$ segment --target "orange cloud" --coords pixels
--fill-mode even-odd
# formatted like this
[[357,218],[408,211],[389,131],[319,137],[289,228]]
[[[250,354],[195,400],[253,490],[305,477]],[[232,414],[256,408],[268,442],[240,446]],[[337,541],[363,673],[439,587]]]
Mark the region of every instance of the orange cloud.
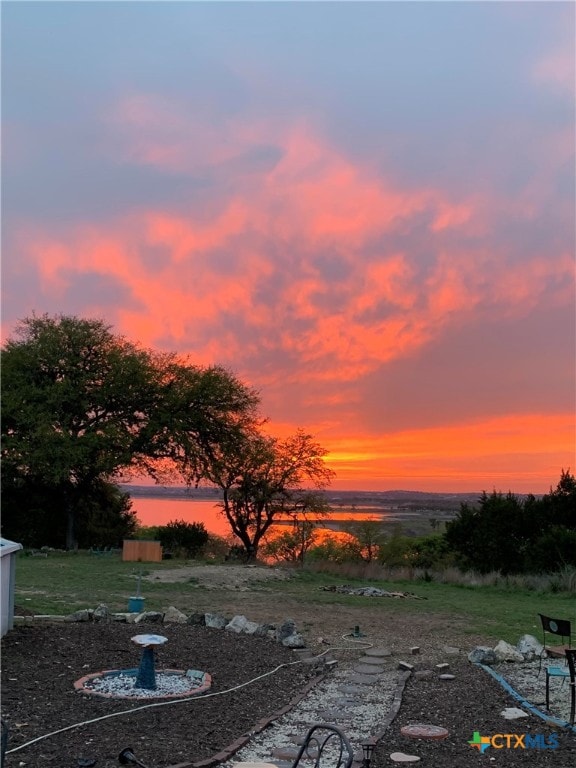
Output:
[[[119,105],[113,124],[126,140],[121,153],[135,146],[133,162],[152,162],[171,172],[185,173],[197,163],[218,173],[220,163],[235,161],[262,145],[277,147],[277,161],[257,173],[237,168],[222,197],[215,196],[193,209],[139,209],[91,226],[80,226],[64,239],[37,233],[26,248],[49,295],[64,296],[77,278],[89,272],[117,282],[128,298],[122,307],[108,308],[105,295],[100,301],[103,316],[112,317],[121,331],[151,346],[170,344],[207,362],[222,361],[241,368],[265,350],[297,356],[302,365],[281,372],[285,380],[353,380],[375,370],[385,362],[416,352],[452,325],[485,313],[506,317],[515,312],[526,312],[546,295],[548,302],[571,302],[575,268],[568,254],[552,252],[513,263],[502,250],[463,248],[444,236],[449,229],[464,238],[488,228],[496,207],[477,193],[473,199],[453,201],[442,189],[399,189],[339,152],[303,121],[281,123],[277,120],[210,125],[169,102],[136,96]],[[392,246],[395,236],[421,231],[423,221],[429,221],[425,235],[430,257],[427,271],[409,252]],[[341,264],[342,276],[330,274],[332,259]],[[151,151],[158,143],[170,150],[164,154]],[[195,143],[199,135],[203,138],[201,151]]]

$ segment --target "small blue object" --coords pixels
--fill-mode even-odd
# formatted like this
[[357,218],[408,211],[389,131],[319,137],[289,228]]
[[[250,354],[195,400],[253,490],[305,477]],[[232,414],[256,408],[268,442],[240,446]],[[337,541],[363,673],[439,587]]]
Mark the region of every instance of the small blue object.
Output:
[[134,596],[129,598],[128,607],[129,612],[139,613],[143,611],[144,603],[144,597]]

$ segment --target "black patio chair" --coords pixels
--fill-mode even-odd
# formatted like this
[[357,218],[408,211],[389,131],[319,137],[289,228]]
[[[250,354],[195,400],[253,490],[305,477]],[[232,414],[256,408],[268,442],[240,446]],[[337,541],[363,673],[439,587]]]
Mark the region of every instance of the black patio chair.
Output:
[[310,768],[350,768],[354,759],[354,750],[348,738],[337,726],[325,723],[317,723],[310,728],[307,733],[291,768],[299,768],[301,761],[306,760],[306,766]]
[[576,705],[576,649],[568,649],[565,653],[569,670],[571,703],[570,708],[570,716],[569,721],[571,725],[575,725]]
[[565,680],[569,679],[570,699],[570,716],[569,721],[571,725],[574,725],[576,705],[576,649],[566,649],[565,654],[567,665],[562,667],[550,666],[546,668],[546,709],[549,710],[549,687],[551,678],[560,678],[563,684]]
[[[564,619],[555,619],[538,613],[541,621],[543,637],[543,649],[540,655],[538,674],[540,674],[542,665],[542,659],[545,652],[548,656],[558,658],[565,659],[565,651],[573,648],[571,621]],[[547,638],[548,635],[553,635],[561,638],[561,645],[548,645]]]

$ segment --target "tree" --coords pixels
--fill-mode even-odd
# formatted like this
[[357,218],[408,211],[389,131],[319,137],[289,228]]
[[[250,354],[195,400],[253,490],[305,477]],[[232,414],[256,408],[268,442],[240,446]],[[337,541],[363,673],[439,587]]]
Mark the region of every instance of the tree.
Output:
[[196,484],[207,477],[216,461],[258,424],[257,411],[259,397],[256,391],[246,386],[229,371],[219,366],[200,368],[190,363],[188,359],[170,353],[153,356],[158,378],[158,392],[151,418],[142,433],[142,448],[134,458],[140,472],[144,472],[159,480],[173,479],[176,473],[189,484]]
[[386,541],[386,536],[383,530],[381,521],[377,520],[362,520],[352,522],[343,527],[343,530],[355,538],[358,544],[358,558],[366,563],[370,563],[377,559],[380,548]]
[[318,514],[326,514],[327,504],[319,492],[328,485],[334,473],[324,463],[325,450],[312,437],[300,430],[285,440],[267,436],[256,429],[246,431],[234,442],[225,442],[226,450],[215,456],[207,471],[210,480],[223,491],[222,508],[233,533],[240,541],[244,549],[247,561],[256,559],[261,541],[274,522],[283,516],[302,521]]
[[267,540],[264,547],[264,554],[279,562],[287,562],[303,564],[306,554],[317,541],[317,526],[315,522],[311,520],[303,520],[295,519],[290,530],[287,530]]
[[481,572],[500,571],[504,574],[528,572],[553,571],[565,565],[576,565],[576,482],[571,474],[563,470],[556,489],[539,499],[531,495],[522,500],[511,493],[505,495],[495,491],[490,495],[483,493],[477,506],[462,504],[458,516],[447,524],[444,536],[449,546],[458,556],[462,567],[477,569]]
[[182,519],[175,521],[171,521],[166,525],[158,527],[158,536],[162,546],[165,549],[183,553],[187,557],[194,558],[200,553],[209,540],[209,535],[203,523],[199,522],[193,523],[188,523]]
[[[115,335],[104,322],[61,315],[53,318],[46,315],[24,319],[2,351],[2,460],[7,492],[24,498],[31,488],[36,499],[43,494],[57,502],[66,522],[62,540],[68,549],[77,546],[79,518],[87,513],[87,500],[98,498],[103,482],[112,482],[123,470],[145,472],[157,477],[167,465],[172,473],[177,470],[198,482],[221,444],[232,443],[241,425],[253,422],[258,396],[221,367],[200,369],[172,354],[156,354]],[[36,517],[45,513],[42,505],[26,511]],[[61,526],[59,516],[52,521]]]
[[2,353],[3,460],[5,473],[15,482],[47,488],[56,493],[66,514],[66,546],[70,548],[77,544],[77,519],[82,501],[95,493],[98,483],[111,477],[118,468],[131,463],[136,441],[153,397],[154,371],[149,355],[120,337],[115,337],[103,322],[63,316],[52,318],[45,316],[25,319],[16,329],[16,338],[8,341]]

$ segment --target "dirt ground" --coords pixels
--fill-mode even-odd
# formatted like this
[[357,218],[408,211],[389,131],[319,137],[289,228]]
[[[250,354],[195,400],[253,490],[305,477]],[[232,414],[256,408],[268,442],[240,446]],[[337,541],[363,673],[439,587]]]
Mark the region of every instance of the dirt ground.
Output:
[[193,580],[205,588],[220,588],[236,590],[240,588],[246,590],[250,588],[250,583],[259,582],[288,580],[291,576],[290,572],[281,568],[276,568],[253,565],[208,565],[204,566],[182,567],[172,569],[158,570],[147,576],[142,580],[155,581],[165,583],[184,583]]

